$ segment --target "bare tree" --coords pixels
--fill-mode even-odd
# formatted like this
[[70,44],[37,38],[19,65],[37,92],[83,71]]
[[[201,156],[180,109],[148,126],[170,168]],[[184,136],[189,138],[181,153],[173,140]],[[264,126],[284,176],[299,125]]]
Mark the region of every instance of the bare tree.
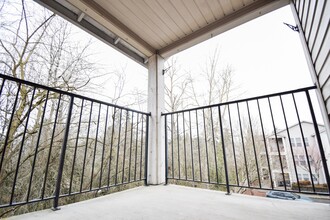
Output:
[[233,92],[236,88],[233,79],[234,73],[233,69],[229,64],[225,65],[220,63],[220,50],[217,46],[206,59],[205,63],[202,70],[203,75],[203,82],[193,84],[191,89],[192,97],[194,101],[196,106],[209,105],[218,103],[222,103],[228,101]]
[[184,109],[188,107],[192,103],[189,103],[190,99],[189,94],[189,88],[192,81],[189,72],[182,71],[180,66],[176,57],[170,58],[167,62],[168,67],[164,69],[165,79],[165,109],[168,111],[176,111],[180,109]]

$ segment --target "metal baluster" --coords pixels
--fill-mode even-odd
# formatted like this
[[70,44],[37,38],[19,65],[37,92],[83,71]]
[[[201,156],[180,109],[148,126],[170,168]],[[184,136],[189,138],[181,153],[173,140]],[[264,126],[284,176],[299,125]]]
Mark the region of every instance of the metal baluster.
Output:
[[132,150],[133,134],[133,125],[134,119],[134,115],[133,113],[135,112],[132,112],[131,118],[132,116],[131,123],[131,129],[130,134],[131,132],[130,142],[130,146],[129,150],[130,148],[129,161],[129,170],[128,174],[129,172],[128,182],[132,181],[131,180],[131,160]]
[[68,110],[68,114],[66,124],[65,131],[63,139],[60,157],[60,161],[59,165],[57,178],[55,191],[55,195],[53,208],[54,212],[55,210],[59,210],[58,205],[59,198],[61,185],[62,176],[65,158],[67,144],[70,127],[71,118],[72,114],[73,105],[74,101],[74,97],[72,95],[70,98],[70,105]]
[[142,114],[141,121],[142,126],[141,137],[141,147],[140,162],[140,176],[139,180],[143,179],[142,178],[142,162],[143,146],[143,135],[144,127],[143,120],[144,118]]
[[[217,181],[215,182],[219,183],[218,167],[217,162],[217,155],[216,146],[215,139],[214,130],[214,126],[213,117],[212,108],[210,108],[211,125],[212,131],[212,138],[213,142],[214,154],[215,165],[216,173],[216,177]],[[218,110],[220,107],[221,106],[218,106]],[[226,169],[225,172],[227,172]],[[221,125],[220,128],[221,130]],[[224,160],[225,162],[225,159]]]
[[[292,94],[296,111],[296,113],[298,121],[300,131],[304,147],[304,150],[307,161],[308,167],[308,172],[310,173],[311,181],[313,189],[314,193],[315,192],[315,188],[314,183],[312,176],[312,171],[310,165],[309,159],[308,158],[308,154],[305,141],[304,139],[304,135],[303,131],[299,114],[296,102],[294,95],[295,94]],[[308,91],[306,95],[307,101],[309,101],[308,98]],[[310,109],[312,106],[312,104],[308,102]],[[297,179],[298,181],[296,182],[299,182],[299,180]],[[315,123],[317,124],[316,120]]]
[[116,168],[115,177],[115,185],[117,185],[118,167],[119,156],[120,146],[120,142],[121,130],[122,114],[122,110],[121,108],[120,113],[119,129],[118,139],[117,150]]
[[295,158],[292,146],[291,139],[291,138],[288,125],[286,116],[284,107],[283,103],[282,96],[280,96],[280,100],[283,114],[286,128],[287,133],[288,137],[289,144],[290,146],[291,154],[293,161],[294,168],[295,172],[296,180],[297,178],[297,183],[299,191],[299,192],[301,191],[300,188],[300,184],[298,180],[299,178],[298,179],[298,174],[296,164]]
[[172,177],[174,180],[174,145],[173,130],[173,114],[171,114],[171,146],[172,162]]
[[[13,202],[15,191],[19,168],[21,164],[20,165],[21,159],[21,158],[23,150],[25,139],[26,134],[29,121],[31,111],[34,99],[35,92],[36,88],[34,86],[31,98],[29,105],[28,111],[27,113],[25,126],[22,137],[21,145],[19,151],[15,173],[13,182],[11,196],[9,205],[10,204],[14,203]],[[21,101],[24,102],[24,101],[25,100]],[[20,118],[19,120],[21,120]]]
[[80,192],[82,192],[83,182],[85,170],[85,166],[86,162],[87,153],[89,138],[90,129],[91,121],[93,106],[93,102],[91,102],[91,106],[90,110],[88,126],[86,140],[85,151],[84,153],[83,166],[81,179]]
[[[313,107],[310,96],[308,91],[306,90],[305,92],[306,94],[309,106],[312,119],[314,127],[315,133],[317,140],[320,152],[320,154],[324,171],[328,189],[328,196],[330,193],[330,179],[329,170],[327,165],[327,161],[326,159],[324,150],[318,126],[315,115]],[[313,188],[315,192],[314,184],[313,187]]]
[[187,166],[186,151],[186,144],[185,129],[185,125],[184,112],[182,112],[183,122],[183,129],[184,145],[184,153],[185,169],[185,180],[187,180]]
[[258,107],[259,117],[261,125],[262,132],[264,143],[265,150],[266,154],[266,156],[268,167],[268,172],[270,177],[271,187],[273,189],[274,189],[272,175],[270,164],[268,151],[267,146],[265,135],[264,129],[263,122],[261,114],[259,101],[257,98],[257,103]]
[[147,115],[146,116],[146,128],[145,145],[145,170],[144,172],[145,176],[145,181],[144,183],[147,187],[148,183],[148,142],[149,126],[149,117],[151,116]]
[[107,133],[108,119],[108,114],[109,106],[107,106],[106,113],[106,118],[104,130],[103,144],[102,151],[101,162],[100,175],[99,184],[99,188],[101,188],[102,183],[103,171],[104,155],[105,149],[106,137]]
[[248,187],[250,187],[250,184],[249,175],[247,163],[246,154],[244,142],[244,140],[242,126],[239,107],[238,101],[236,104],[237,104],[238,117],[239,121],[240,130],[242,143],[243,153],[245,165],[246,175],[247,179]]
[[249,122],[250,126],[250,129],[252,141],[254,153],[256,163],[257,173],[259,185],[260,189],[262,187],[261,184],[260,173],[259,169],[257,156],[255,144],[254,138],[252,125],[250,113],[250,109],[249,106],[248,101],[246,101],[248,113]]
[[61,102],[62,94],[59,94],[58,103],[57,102],[57,107],[55,115],[53,129],[50,144],[47,161],[45,173],[43,185],[42,190],[42,199],[44,199],[44,197],[46,185],[48,174],[49,164],[52,151],[53,144],[56,128],[56,126],[58,115],[59,110]]
[[137,119],[136,124],[137,122],[136,129],[136,133],[135,148],[135,154],[134,165],[135,163],[134,172],[134,181],[136,181],[137,177],[137,157],[138,145],[138,141],[139,127],[138,129],[139,125],[139,114],[137,114]]
[[230,195],[230,188],[229,183],[228,170],[227,166],[226,151],[224,137],[222,121],[221,116],[222,115],[221,112],[221,108],[219,105],[218,108],[219,120],[220,128],[221,140],[223,152],[224,166],[225,171],[226,187],[227,191],[227,195]]
[[205,119],[204,107],[202,110],[203,119],[204,133],[205,144],[206,154],[207,169],[208,181],[210,184],[210,176],[209,165],[208,150],[207,138],[207,134],[205,133],[207,133]]
[[228,104],[228,112],[229,120],[231,135],[232,144],[233,152],[234,160],[235,170],[236,176],[237,186],[239,186],[240,185],[239,180],[237,165],[237,163],[235,149],[234,139],[232,126],[231,117],[230,107]]
[[94,172],[95,160],[97,147],[98,137],[99,126],[100,120],[101,108],[101,104],[99,104],[99,108],[98,115],[97,125],[95,137],[94,151],[92,165],[91,177],[90,186],[90,190],[92,190],[93,186]]
[[200,174],[200,179],[201,183],[203,181],[202,176],[201,161],[200,149],[199,134],[198,118],[197,109],[196,111],[196,119],[197,131],[197,135],[198,151],[199,164]]
[[115,121],[116,111],[116,107],[115,107],[113,112],[112,119],[113,119],[112,126],[112,133],[111,137],[110,150],[109,160],[108,173],[108,178],[107,185],[109,188],[110,184],[111,172],[111,167],[112,153],[113,145],[114,133]]
[[192,134],[192,130],[191,126],[192,128],[191,119],[191,114],[190,112],[192,111],[189,111],[189,124],[190,136],[190,140],[191,154],[192,170],[192,178],[193,182],[195,180],[194,175],[194,166],[193,151],[193,147]]
[[126,111],[126,117],[125,128],[124,143],[124,152],[123,156],[122,171],[122,183],[124,183],[125,172],[124,172],[125,167],[126,151],[127,137],[127,133],[128,119],[129,113],[130,112]]
[[165,117],[164,121],[165,127],[165,185],[169,184],[168,183],[168,144],[167,129],[167,115],[163,116]]
[[181,174],[180,170],[181,166],[180,159],[180,145],[179,147],[180,143],[179,145],[180,140],[179,135],[179,124],[178,113],[176,114],[177,116],[177,122],[176,120],[177,126],[177,139],[178,155],[178,169],[179,179],[181,179]]
[[70,182],[69,191],[69,195],[71,194],[72,190],[73,175],[74,173],[77,152],[78,146],[79,137],[81,125],[82,113],[83,113],[84,99],[82,99],[82,102],[80,112],[78,126],[77,134],[76,138],[74,154],[73,158],[73,162],[72,166]]
[[30,193],[32,184],[33,175],[34,173],[36,160],[38,152],[39,146],[42,130],[44,120],[45,116],[46,108],[48,100],[49,93],[49,89],[46,94],[45,102],[43,107],[43,111],[41,119],[39,131],[37,140],[34,155],[33,160],[30,177],[28,190],[26,198],[26,202],[30,201],[29,200]]
[[[277,139],[276,126],[275,126],[273,114],[271,104],[269,97],[268,98],[268,102],[271,115],[272,122],[274,131],[275,138],[277,147],[278,153],[281,169],[283,179],[284,183],[287,181],[285,181],[285,177],[284,173],[282,160],[279,147],[278,141]],[[285,191],[288,189],[286,189],[286,185],[285,183],[284,185]]]
[[3,89],[6,79],[3,79],[2,82],[0,89],[0,96],[1,96]]

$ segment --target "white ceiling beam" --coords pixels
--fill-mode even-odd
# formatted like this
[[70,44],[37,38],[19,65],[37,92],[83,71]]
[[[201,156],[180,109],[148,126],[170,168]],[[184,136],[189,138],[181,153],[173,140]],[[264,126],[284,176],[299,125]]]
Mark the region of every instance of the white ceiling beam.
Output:
[[95,1],[91,0],[66,0],[83,12],[116,35],[123,40],[135,48],[143,54],[148,57],[155,54],[156,50],[136,34],[122,23],[116,18],[108,12],[101,6],[96,3]]
[[[80,28],[85,31],[97,38],[108,45],[145,67],[147,67],[145,61],[148,57],[139,52],[133,46],[127,45],[123,42],[117,42],[117,44],[114,44],[116,38],[105,32],[96,25],[91,23],[89,18],[86,14],[69,3],[65,0],[57,0],[59,1],[51,0],[33,0],[45,7],[57,14],[66,19]],[[82,19],[78,23],[78,18],[83,13],[85,14]]]

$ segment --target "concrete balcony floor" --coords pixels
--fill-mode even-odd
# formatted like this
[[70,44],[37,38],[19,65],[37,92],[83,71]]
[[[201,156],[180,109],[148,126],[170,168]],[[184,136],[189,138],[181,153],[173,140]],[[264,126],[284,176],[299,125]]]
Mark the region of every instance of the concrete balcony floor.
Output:
[[172,185],[166,186],[156,186],[140,187],[85,201],[64,206],[59,211],[45,210],[13,217],[8,219],[12,220],[47,219],[47,220],[58,219],[64,220],[105,219],[125,220],[129,219],[140,220],[169,219],[174,220],[185,219],[190,220],[199,219],[203,220],[208,219],[239,219],[250,220],[265,219],[269,220],[274,219],[319,219],[330,219],[330,204],[326,204],[295,201],[289,201],[235,194],[227,195],[223,192],[201,189]]

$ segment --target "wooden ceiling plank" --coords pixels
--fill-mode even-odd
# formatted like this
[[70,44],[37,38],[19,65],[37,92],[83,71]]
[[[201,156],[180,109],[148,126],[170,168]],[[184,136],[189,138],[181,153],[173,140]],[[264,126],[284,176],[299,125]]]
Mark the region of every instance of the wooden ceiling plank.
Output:
[[[179,14],[181,14],[183,19],[184,19],[186,24],[190,27],[191,30],[195,31],[200,28],[200,27],[196,20],[197,20],[190,12],[187,8],[185,4],[180,0],[170,0],[173,5],[174,3],[176,7]],[[189,5],[191,4],[190,2]]]
[[207,3],[208,3],[210,8],[212,11],[213,15],[214,15],[216,20],[217,20],[223,17],[224,15],[224,14],[223,10],[221,6],[217,0],[208,0]]
[[243,0],[243,6],[246,6],[254,2],[252,1],[254,0]]
[[184,36],[185,34],[178,25],[174,22],[172,18],[168,16],[167,12],[162,7],[157,1],[153,0],[145,0],[148,5],[154,10],[161,19],[172,31],[176,36],[179,40],[180,36]]
[[236,2],[236,0],[234,0],[234,3],[233,0],[228,0],[229,2],[229,4],[232,10],[233,13],[234,11],[235,13],[236,9],[234,6]]
[[202,14],[204,15],[202,16],[206,19],[207,23],[208,24],[212,23],[216,20],[206,1],[204,0],[194,0]]
[[189,35],[193,30],[187,25],[182,17],[175,8],[172,4],[171,2],[162,0],[157,0],[157,1],[166,12],[171,19],[176,23],[177,23],[177,26],[181,29],[184,34],[185,35]]
[[[102,2],[102,4],[105,9],[119,20],[125,20],[127,24],[122,23],[124,27],[125,26],[133,32],[138,36],[143,39],[148,39],[148,41],[144,40],[154,48],[158,48],[162,46],[157,40],[158,36],[151,30],[149,28],[145,28],[144,32],[142,33],[144,34],[143,38],[138,34],[139,32],[139,28],[137,27],[140,27],[144,25],[143,21],[139,18],[128,8],[121,2],[123,1],[114,0],[110,1],[104,0],[94,0],[98,2],[99,2],[100,6]],[[89,0],[85,0],[83,1],[87,1]],[[125,40],[127,39],[122,39]]]
[[172,42],[167,35],[159,26],[159,25],[155,24],[153,19],[150,19],[142,9],[141,11],[140,3],[137,2],[139,1],[133,1],[129,0],[131,1],[118,1],[121,2],[126,7],[135,18],[135,19],[140,21],[141,22],[139,26],[135,26],[136,31],[135,31],[138,35],[142,37],[147,29],[149,33],[150,33],[160,46],[156,47],[156,49],[158,49]]
[[159,26],[159,27],[167,36],[172,42],[178,40],[179,38],[175,32],[163,21],[157,12],[153,10],[152,6],[147,3],[147,2],[143,0],[139,2],[140,8],[149,18],[149,19],[154,21],[156,23],[155,25]]
[[221,3],[221,0],[217,0],[218,3],[220,7],[223,14],[223,17],[226,16],[226,12],[223,7]]
[[233,11],[233,9],[231,5],[230,0],[218,0],[223,9],[223,10],[225,14],[225,16],[226,16],[232,13]]
[[243,7],[244,7],[244,3],[243,0],[231,0],[231,3],[234,10],[236,11]]
[[207,25],[206,19],[204,17],[201,13],[196,4],[194,1],[187,1],[183,0],[182,2],[185,6],[189,12],[195,20],[199,27],[199,28],[203,27]]

